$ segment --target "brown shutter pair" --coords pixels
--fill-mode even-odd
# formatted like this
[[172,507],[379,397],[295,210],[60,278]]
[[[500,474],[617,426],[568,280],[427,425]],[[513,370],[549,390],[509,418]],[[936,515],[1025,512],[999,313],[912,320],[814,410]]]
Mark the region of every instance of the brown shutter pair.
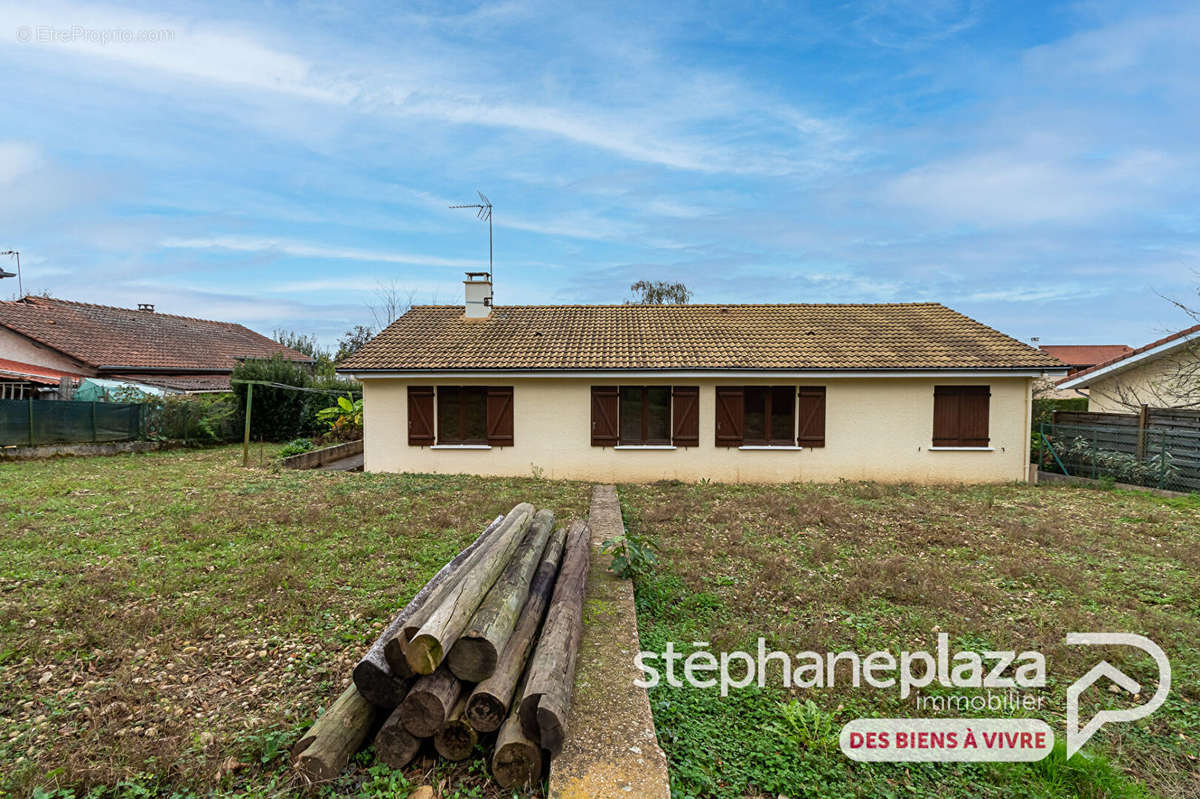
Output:
[[934,415],[933,446],[985,447],[989,445],[989,420],[990,386],[934,386]]
[[[716,425],[715,442],[718,447],[741,447],[744,442],[744,386],[718,386],[716,390]],[[826,387],[800,387],[798,391],[796,410],[799,420],[799,445],[806,447],[825,447]]]
[[[487,387],[486,392],[486,423],[488,444],[492,446],[512,446],[514,442],[513,407],[513,387]],[[436,443],[434,419],[434,388],[425,386],[408,386],[408,442],[410,446],[428,446]]]
[[[617,446],[620,440],[619,431],[619,388],[615,386],[592,386],[591,391],[591,445],[601,447]],[[672,444],[680,447],[699,446],[699,386],[674,386],[672,390]]]

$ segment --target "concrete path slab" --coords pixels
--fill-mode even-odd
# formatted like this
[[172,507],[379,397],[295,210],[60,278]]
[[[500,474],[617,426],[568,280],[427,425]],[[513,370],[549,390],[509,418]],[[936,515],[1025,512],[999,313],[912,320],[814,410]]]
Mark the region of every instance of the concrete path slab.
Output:
[[632,683],[641,674],[632,661],[640,647],[631,581],[614,576],[607,568],[611,558],[599,552],[602,542],[625,534],[615,486],[599,485],[594,487],[589,517],[592,551],[584,609],[584,626],[576,670],[574,694],[569,719],[568,736],[562,753],[551,764],[549,799],[670,799],[666,759],[658,744],[647,693]]

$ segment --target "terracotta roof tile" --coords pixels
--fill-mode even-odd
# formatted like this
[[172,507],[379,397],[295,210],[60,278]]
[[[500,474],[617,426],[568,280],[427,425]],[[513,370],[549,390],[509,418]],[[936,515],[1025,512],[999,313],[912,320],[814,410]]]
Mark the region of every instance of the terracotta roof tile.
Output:
[[1133,353],[1133,348],[1126,345],[1043,345],[1040,349],[1068,365],[1083,367],[1088,367]]
[[158,369],[231,370],[240,358],[266,358],[278,353],[289,359],[307,361],[311,359],[239,324],[39,297],[26,297],[22,301],[0,301],[0,324],[93,367],[119,367],[129,369]]
[[[1120,355],[1098,363],[1091,367],[1055,381],[1060,384],[1080,379],[1125,360],[1178,340],[1184,340],[1200,332],[1200,323],[1188,328],[1181,330]],[[1181,345],[1187,342],[1181,341]]]
[[415,306],[339,367],[347,370],[656,369],[819,369],[1064,368],[1056,359],[938,303],[888,304],[505,306],[495,308],[488,319],[466,320],[461,306]]

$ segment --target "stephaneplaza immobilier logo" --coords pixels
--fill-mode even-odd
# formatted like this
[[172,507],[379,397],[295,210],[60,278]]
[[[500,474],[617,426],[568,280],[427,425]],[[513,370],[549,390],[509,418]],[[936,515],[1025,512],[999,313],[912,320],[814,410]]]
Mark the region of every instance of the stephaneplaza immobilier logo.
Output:
[[[1038,651],[950,651],[948,634],[938,633],[936,651],[871,652],[864,657],[849,651],[834,653],[767,651],[764,639],[758,639],[756,654],[740,651],[712,653],[707,642],[693,642],[694,650],[686,654],[676,650],[670,641],[663,653],[640,651],[634,660],[642,675],[634,684],[651,689],[664,682],[672,687],[718,688],[721,696],[755,682],[765,688],[769,669],[776,666],[785,687],[818,689],[834,685],[839,671],[848,674],[852,687],[897,688],[901,698],[908,698],[914,690],[937,684],[945,688],[988,689],[987,695],[918,697],[918,709],[1008,712],[1040,709],[1043,697],[1019,693],[1023,690],[1046,687],[1045,657]],[[1054,746],[1054,731],[1041,719],[1023,718],[861,718],[848,722],[840,732],[840,748],[851,759],[868,762],[1037,761],[1047,756]],[[1148,702],[1131,708],[1098,711],[1082,728],[1079,723],[1079,698],[1084,691],[1103,677],[1135,696],[1141,693],[1141,684],[1103,660],[1068,687],[1066,699],[1066,752],[1069,759],[1106,723],[1132,721],[1148,716],[1165,702],[1170,690],[1171,668],[1165,653],[1151,639],[1132,633],[1067,633],[1068,646],[1129,646],[1151,655],[1158,668],[1158,687]]]

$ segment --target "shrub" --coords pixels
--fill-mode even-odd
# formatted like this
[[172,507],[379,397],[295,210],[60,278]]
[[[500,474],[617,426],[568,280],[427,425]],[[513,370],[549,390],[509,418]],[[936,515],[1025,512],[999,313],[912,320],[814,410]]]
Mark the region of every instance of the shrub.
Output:
[[215,394],[173,395],[146,398],[146,433],[149,438],[181,441],[187,444],[213,444],[237,440],[239,432],[234,396],[228,393]]
[[653,545],[637,537],[628,534],[622,537],[605,540],[602,544],[601,551],[612,556],[609,568],[616,575],[623,578],[639,578],[652,574],[659,560],[653,550]]
[[310,439],[304,438],[298,438],[287,443],[278,453],[278,457],[283,458],[313,450],[315,445]]
[[1074,466],[1086,466],[1098,477],[1109,478],[1116,482],[1153,486],[1172,482],[1179,476],[1179,470],[1171,453],[1164,451],[1139,460],[1134,454],[1094,447],[1086,437],[1078,436],[1071,441],[1062,457],[1067,464]]

